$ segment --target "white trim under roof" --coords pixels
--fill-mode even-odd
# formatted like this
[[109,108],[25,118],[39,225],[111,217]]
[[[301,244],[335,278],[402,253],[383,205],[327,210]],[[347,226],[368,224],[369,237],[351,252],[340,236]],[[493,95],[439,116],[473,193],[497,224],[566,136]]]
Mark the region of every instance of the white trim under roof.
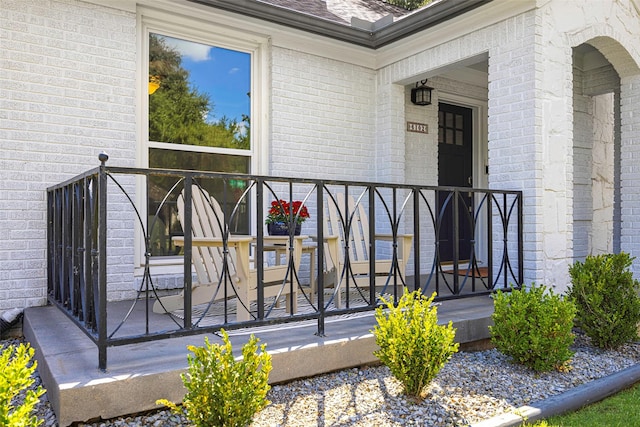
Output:
[[393,23],[372,31],[342,24],[308,14],[254,0],[187,0],[187,1],[239,14],[248,17],[252,17],[331,38],[372,49],[376,49],[404,38],[446,21],[456,16],[467,12],[494,0],[456,0],[438,1],[405,16]]

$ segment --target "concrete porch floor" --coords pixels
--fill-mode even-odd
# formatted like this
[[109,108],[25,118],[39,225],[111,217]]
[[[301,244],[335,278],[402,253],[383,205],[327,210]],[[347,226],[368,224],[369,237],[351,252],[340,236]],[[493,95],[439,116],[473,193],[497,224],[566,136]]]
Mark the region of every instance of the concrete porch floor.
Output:
[[[91,340],[55,306],[27,308],[24,313],[23,331],[25,338],[35,348],[39,372],[60,425],[66,426],[76,422],[99,418],[106,419],[157,408],[155,401],[162,397],[180,403],[185,391],[179,375],[187,369],[187,345],[203,346],[203,334],[109,348],[107,372],[98,370],[98,350]],[[343,317],[339,316],[327,319],[324,338],[316,335],[316,321],[311,321],[266,327],[229,331],[234,351],[239,355],[242,346],[252,333],[267,345],[267,351],[272,354],[272,370],[269,383],[278,383],[360,365],[378,363],[372,352],[377,348],[371,331],[375,324],[373,312]],[[452,321],[456,330],[456,341],[468,346],[488,339],[494,301],[486,295],[442,302],[438,308],[439,323],[444,324]],[[218,335],[206,334],[211,342],[222,342]]]

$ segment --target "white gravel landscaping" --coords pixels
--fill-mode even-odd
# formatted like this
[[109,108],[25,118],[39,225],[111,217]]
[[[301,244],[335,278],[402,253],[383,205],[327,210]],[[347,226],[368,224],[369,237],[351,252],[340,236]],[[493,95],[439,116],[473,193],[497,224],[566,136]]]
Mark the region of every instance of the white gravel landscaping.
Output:
[[[513,412],[518,407],[562,393],[579,385],[614,373],[640,362],[640,342],[628,344],[617,350],[600,350],[590,345],[588,338],[579,333],[573,346],[575,353],[569,372],[538,373],[511,363],[508,358],[494,349],[475,352],[461,352],[454,355],[429,387],[426,399],[419,403],[412,402],[401,393],[401,387],[385,366],[373,366],[350,369],[273,386],[267,397],[272,403],[254,417],[253,427],[291,426],[464,426],[504,413]],[[95,427],[120,426],[189,426],[185,418],[165,410],[79,425]],[[57,426],[56,418],[44,396],[36,414],[45,421],[42,425],[48,427]],[[18,341],[5,339],[3,346]],[[36,385],[41,380],[36,377]]]

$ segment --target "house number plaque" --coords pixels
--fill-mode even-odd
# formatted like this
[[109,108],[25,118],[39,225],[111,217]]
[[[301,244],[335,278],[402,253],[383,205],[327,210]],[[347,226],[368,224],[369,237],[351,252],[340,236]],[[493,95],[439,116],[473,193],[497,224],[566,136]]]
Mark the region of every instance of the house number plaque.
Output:
[[428,125],[426,124],[414,122],[407,122],[407,131],[410,132],[428,134]]

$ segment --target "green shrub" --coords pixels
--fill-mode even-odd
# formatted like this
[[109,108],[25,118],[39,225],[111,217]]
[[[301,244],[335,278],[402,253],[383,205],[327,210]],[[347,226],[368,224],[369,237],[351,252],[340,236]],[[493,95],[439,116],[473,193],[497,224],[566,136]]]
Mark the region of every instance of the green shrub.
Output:
[[498,350],[510,357],[516,362],[538,371],[547,371],[555,368],[559,370],[565,369],[568,362],[573,355],[570,347],[574,340],[574,335],[572,331],[576,310],[575,305],[569,300],[563,298],[544,286],[537,286],[533,284],[530,289],[515,290],[510,293],[497,292],[494,297],[494,313],[492,317],[495,326],[489,326],[492,342]]
[[[243,427],[249,425],[254,415],[270,403],[266,398],[269,388],[268,377],[272,367],[270,354],[266,353],[266,344],[260,345],[260,354],[257,353],[259,340],[252,335],[242,349],[243,360],[235,360],[228,334],[222,329],[223,344],[210,344],[206,337],[204,347],[189,346],[188,349],[194,354],[188,356],[189,367],[188,374],[183,374],[182,379],[187,391],[183,401],[183,406],[188,419],[197,427]],[[182,412],[175,404],[163,399],[156,403],[168,406],[176,413]]]
[[377,324],[372,332],[380,349],[373,353],[390,369],[393,375],[402,383],[407,394],[416,399],[422,398],[423,389],[432,381],[443,366],[458,349],[458,344],[454,343],[455,331],[450,321],[447,326],[437,324],[437,308],[432,305],[435,293],[428,299],[418,291],[410,293],[406,289],[397,306],[381,297],[382,302],[386,305],[386,310],[381,307],[377,307],[375,315]]
[[603,348],[615,348],[626,342],[633,340],[638,336],[638,324],[640,320],[640,298],[637,294],[640,290],[640,285],[638,281],[633,279],[632,272],[628,270],[634,258],[624,252],[616,255],[610,254],[587,257],[584,263],[576,262],[569,268],[572,283],[569,289],[568,295],[578,308],[576,323],[591,339],[594,345]]
[[[37,362],[32,360],[35,350],[28,345],[20,344],[17,348],[11,345],[5,348],[0,355],[0,426],[15,427],[28,427],[40,425],[43,420],[39,420],[36,416],[31,414],[40,397],[45,391],[40,385],[36,390],[27,390],[35,382],[32,376],[37,366]],[[15,399],[22,393],[24,399]]]

